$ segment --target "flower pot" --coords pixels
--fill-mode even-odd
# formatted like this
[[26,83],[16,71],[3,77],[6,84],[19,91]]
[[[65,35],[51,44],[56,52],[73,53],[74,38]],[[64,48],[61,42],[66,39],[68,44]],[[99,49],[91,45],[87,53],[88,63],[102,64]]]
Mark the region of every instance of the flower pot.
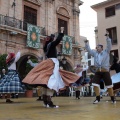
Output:
[[25,96],[29,98],[32,98],[33,96],[33,90],[28,90],[25,92]]

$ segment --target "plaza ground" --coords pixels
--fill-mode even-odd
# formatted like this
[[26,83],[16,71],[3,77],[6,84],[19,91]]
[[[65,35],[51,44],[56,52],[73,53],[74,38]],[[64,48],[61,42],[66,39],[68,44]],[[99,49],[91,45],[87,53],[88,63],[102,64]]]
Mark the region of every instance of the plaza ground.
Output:
[[11,99],[15,102],[11,104],[5,103],[5,99],[0,99],[0,120],[120,120],[120,97],[117,97],[117,102],[116,104],[112,104],[109,97],[104,97],[99,104],[92,104],[93,100],[94,102],[95,97],[81,97],[81,99],[80,100],[76,100],[75,97],[53,97],[53,100],[55,104],[61,106],[58,108],[47,108],[43,107],[42,101],[36,101],[37,98],[35,97],[31,98],[25,98]]

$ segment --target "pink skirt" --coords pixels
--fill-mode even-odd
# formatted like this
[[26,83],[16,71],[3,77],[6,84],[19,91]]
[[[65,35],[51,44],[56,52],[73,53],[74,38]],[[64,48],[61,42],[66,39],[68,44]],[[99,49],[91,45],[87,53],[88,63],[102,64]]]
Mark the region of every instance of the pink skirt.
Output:
[[[54,62],[50,59],[46,59],[48,60],[45,60],[40,63],[30,71],[27,75],[23,80],[22,82],[25,83],[33,85],[47,85],[48,83],[48,81],[50,77],[53,73],[54,66]],[[79,76],[77,74],[63,70],[60,69],[59,71],[64,83],[65,83],[66,86],[68,86],[75,82],[79,79]]]

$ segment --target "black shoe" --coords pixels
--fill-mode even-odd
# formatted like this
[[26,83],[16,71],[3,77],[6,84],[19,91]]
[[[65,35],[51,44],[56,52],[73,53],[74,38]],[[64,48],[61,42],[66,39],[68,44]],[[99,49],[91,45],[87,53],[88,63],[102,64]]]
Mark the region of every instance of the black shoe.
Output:
[[100,102],[100,96],[97,96],[95,102],[94,100],[93,104],[96,104]]
[[11,95],[11,98],[15,98],[15,94],[13,92]]
[[18,98],[18,95],[15,95],[15,98]]
[[46,107],[47,107],[47,101],[43,101],[43,106]]
[[80,91],[78,89],[76,92],[76,99],[80,99]]
[[46,107],[49,108],[58,108],[60,106],[54,105],[52,101],[50,101],[47,105]]
[[111,96],[111,100],[114,105],[116,102],[116,101],[114,96]]
[[77,99],[80,99],[80,97],[77,97]]
[[40,95],[38,99],[36,100],[38,101],[43,101],[43,100]]
[[2,99],[2,96],[0,96],[0,99]]
[[6,99],[6,103],[12,103],[14,102],[9,99]]

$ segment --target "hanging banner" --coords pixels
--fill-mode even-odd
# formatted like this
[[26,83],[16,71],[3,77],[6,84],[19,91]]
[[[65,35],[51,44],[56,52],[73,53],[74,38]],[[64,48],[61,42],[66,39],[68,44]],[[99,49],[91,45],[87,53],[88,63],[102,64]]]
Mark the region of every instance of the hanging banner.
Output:
[[40,47],[40,28],[37,26],[29,24],[27,24],[27,46],[32,48],[39,49]]
[[63,38],[62,49],[62,53],[66,55],[71,55],[72,53],[72,37],[65,35]]

